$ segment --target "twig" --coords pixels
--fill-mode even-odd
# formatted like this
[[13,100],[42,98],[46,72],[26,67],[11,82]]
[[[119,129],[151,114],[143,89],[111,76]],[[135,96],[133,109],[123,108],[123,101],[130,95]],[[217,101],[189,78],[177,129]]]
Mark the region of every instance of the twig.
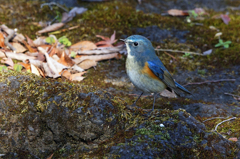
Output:
[[62,9],[66,12],[67,12],[69,11],[57,3],[53,2],[49,2],[51,3],[45,3],[41,4],[41,8],[46,5],[49,6],[50,10],[52,10],[52,5],[55,5]]
[[229,119],[228,119],[221,122],[216,125],[215,130],[217,133],[217,127],[221,124],[228,121],[236,119],[236,117],[234,117]]
[[229,117],[212,117],[214,118],[210,118],[203,121],[204,122],[215,119],[224,119]]
[[178,61],[174,56],[164,51],[164,53],[171,57],[177,61]]
[[154,49],[157,51],[162,51],[173,52],[182,53],[186,54],[184,53],[192,54],[196,55],[205,56],[204,54],[194,52],[184,51],[177,50],[165,49]]
[[229,82],[227,81],[231,82],[235,82],[236,79],[222,79],[218,80],[208,81],[200,82],[192,83],[188,83],[182,86],[193,85],[198,85],[207,83],[211,83],[222,82]]
[[4,44],[10,48],[12,51],[13,49],[14,54],[16,51],[16,50],[9,42],[9,40],[11,40],[15,34],[15,31],[14,30],[5,38],[4,43]]
[[240,98],[240,96],[229,93],[225,93],[223,94],[229,95],[235,97]]

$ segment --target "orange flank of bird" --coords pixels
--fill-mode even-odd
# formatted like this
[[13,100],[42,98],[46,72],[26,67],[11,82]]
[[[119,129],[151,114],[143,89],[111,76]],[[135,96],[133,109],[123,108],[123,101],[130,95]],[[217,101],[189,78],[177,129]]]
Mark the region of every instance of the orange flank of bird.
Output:
[[147,62],[145,62],[145,64],[142,70],[142,73],[145,74],[146,74],[151,77],[155,79],[160,80],[151,70],[149,67]]

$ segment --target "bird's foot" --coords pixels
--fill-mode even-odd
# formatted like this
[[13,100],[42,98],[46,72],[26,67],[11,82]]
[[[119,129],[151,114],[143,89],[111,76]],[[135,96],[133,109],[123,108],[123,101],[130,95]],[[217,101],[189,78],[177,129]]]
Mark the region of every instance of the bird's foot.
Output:
[[150,110],[149,112],[148,110],[148,113],[142,115],[144,116],[148,118],[149,118],[154,110]]
[[140,109],[142,108],[138,107],[134,102],[134,104],[126,106],[127,108],[127,109],[131,110]]

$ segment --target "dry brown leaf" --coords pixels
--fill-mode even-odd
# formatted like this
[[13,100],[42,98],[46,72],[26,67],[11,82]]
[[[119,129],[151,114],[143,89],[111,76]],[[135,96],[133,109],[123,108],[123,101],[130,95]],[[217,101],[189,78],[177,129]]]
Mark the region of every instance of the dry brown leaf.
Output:
[[36,57],[25,55],[27,54],[19,53],[18,54],[11,52],[5,52],[5,53],[7,57],[21,61],[24,61],[28,59],[36,59]]
[[56,54],[58,55],[62,55],[61,54],[60,50],[53,46],[52,46],[50,50],[49,56],[51,57]]
[[33,42],[35,46],[41,46],[42,48],[42,45],[45,45],[45,41],[43,41],[47,38],[43,36],[42,36],[40,37],[39,37],[35,40]]
[[83,51],[90,50],[98,48],[97,47],[93,42],[89,41],[80,41],[80,42],[73,44],[70,48],[70,50],[75,51],[80,51],[78,50]]
[[228,139],[228,140],[236,142],[237,141],[239,140],[235,137],[232,137]]
[[77,65],[83,69],[85,69],[85,70],[95,66],[97,65],[97,62],[93,60],[87,59],[83,61],[79,64]]
[[25,36],[27,40],[27,42],[30,46],[35,47],[36,47],[36,46],[33,40],[26,35]]
[[32,47],[33,46],[31,46],[25,41],[23,41],[24,45],[26,46],[29,51],[29,52],[33,53],[37,52],[37,49]]
[[175,93],[173,92],[171,92],[165,89],[165,90],[160,93],[161,96],[171,98],[176,98],[177,97]]
[[59,29],[65,25],[65,23],[55,23],[37,32],[37,34],[40,34],[49,32],[54,31]]
[[4,48],[3,47],[5,46],[4,41],[4,37],[2,33],[0,31],[0,47]]
[[50,155],[47,159],[52,159],[52,158],[54,154],[54,153]]
[[22,53],[26,51],[27,51],[27,49],[19,43],[15,42],[11,42],[13,43],[10,43],[16,50],[17,53]]
[[0,58],[5,58],[6,57],[5,53],[0,50]]
[[1,64],[2,63],[9,65],[8,68],[13,69],[14,63],[11,58],[7,57],[9,58],[4,58],[1,60]]
[[36,60],[38,60],[44,62],[46,61],[46,58],[44,54],[40,52],[39,52]]
[[224,23],[228,25],[228,24],[230,21],[230,17],[226,14],[221,14],[221,17]]
[[31,67],[29,63],[25,63],[21,62],[18,64],[20,64],[28,71],[29,70],[30,72],[31,68]]
[[121,56],[119,53],[111,53],[111,54],[95,55],[89,55],[91,56],[83,55],[77,55],[75,59],[72,60],[76,63],[79,63],[87,59],[89,59],[97,62],[98,61],[110,59],[114,58],[118,59],[119,58],[119,54]]
[[[67,67],[60,63],[56,61],[50,57],[49,56],[46,50],[40,47],[38,47],[38,50],[44,54],[46,58],[47,64],[49,66],[44,65],[46,64],[44,62],[43,65],[44,69],[48,76],[56,78],[57,77],[59,77],[59,73],[61,73],[63,69],[67,68]],[[49,70],[50,67],[50,72]]]
[[186,11],[175,9],[171,9],[167,11],[168,14],[174,16],[186,16],[190,14]]
[[68,70],[63,70],[61,74],[61,76],[66,78],[70,80],[71,74]]
[[59,60],[57,61],[60,63],[66,66],[72,66],[76,63],[74,62],[73,61],[70,57],[68,57],[65,52],[66,51],[62,51],[62,54]]
[[111,36],[111,38],[105,37],[100,35],[96,35],[96,36],[101,38],[105,41],[100,41],[95,44],[99,47],[113,47],[115,46],[111,45],[117,41],[115,38],[116,33],[114,30],[114,32]]
[[71,75],[70,80],[73,81],[81,81],[86,77],[83,77],[81,76],[87,72],[85,70],[84,72],[73,74]]
[[37,67],[32,64],[31,65],[31,72],[37,75],[37,76],[41,76],[39,71]]

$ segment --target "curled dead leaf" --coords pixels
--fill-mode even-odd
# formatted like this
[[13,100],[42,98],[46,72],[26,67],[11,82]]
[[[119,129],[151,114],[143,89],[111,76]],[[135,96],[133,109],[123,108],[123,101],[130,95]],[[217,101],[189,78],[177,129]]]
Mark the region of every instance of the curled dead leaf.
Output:
[[29,63],[25,63],[21,62],[18,64],[20,64],[28,71],[29,70],[30,72],[31,68],[31,67]]
[[171,9],[167,11],[168,14],[174,16],[186,16],[190,14],[186,11],[175,9]]
[[83,51],[96,49],[97,47],[93,42],[89,41],[80,41],[80,42],[73,44],[70,48],[70,50],[75,51]]
[[24,46],[17,42],[14,42],[10,43],[16,50],[17,53],[22,53],[28,50],[24,47]]
[[111,53],[111,54],[95,55],[88,55],[90,56],[84,55],[79,55],[74,59],[72,60],[76,63],[79,63],[87,59],[89,59],[97,62],[98,61],[110,59],[114,58],[118,59],[119,57],[119,53]]
[[0,47],[5,47],[4,41],[4,37],[2,33],[0,31]]
[[36,76],[41,76],[39,71],[37,67],[32,64],[30,64],[31,66],[31,71],[32,73],[38,75]]
[[57,61],[60,63],[66,66],[70,66],[70,67],[74,65],[75,63],[70,57],[66,55],[65,51],[62,51],[62,54],[59,60]]
[[40,34],[49,32],[57,30],[61,28],[66,24],[64,23],[55,23],[37,32],[37,34]]
[[93,60],[87,59],[83,61],[79,64],[77,65],[80,67],[86,70],[87,69],[88,69],[97,65],[97,62]]
[[99,35],[96,35],[96,37],[99,37],[103,39],[103,41],[100,41],[95,44],[99,47],[114,47],[112,44],[116,42],[117,40],[116,38],[115,40],[116,32],[115,30],[114,32],[111,36],[110,38]]
[[74,74],[71,75],[70,78],[71,81],[81,81],[86,77],[81,76],[87,72],[85,71],[83,72],[82,72]]
[[239,140],[235,137],[232,137],[227,140],[233,141],[236,142]]

